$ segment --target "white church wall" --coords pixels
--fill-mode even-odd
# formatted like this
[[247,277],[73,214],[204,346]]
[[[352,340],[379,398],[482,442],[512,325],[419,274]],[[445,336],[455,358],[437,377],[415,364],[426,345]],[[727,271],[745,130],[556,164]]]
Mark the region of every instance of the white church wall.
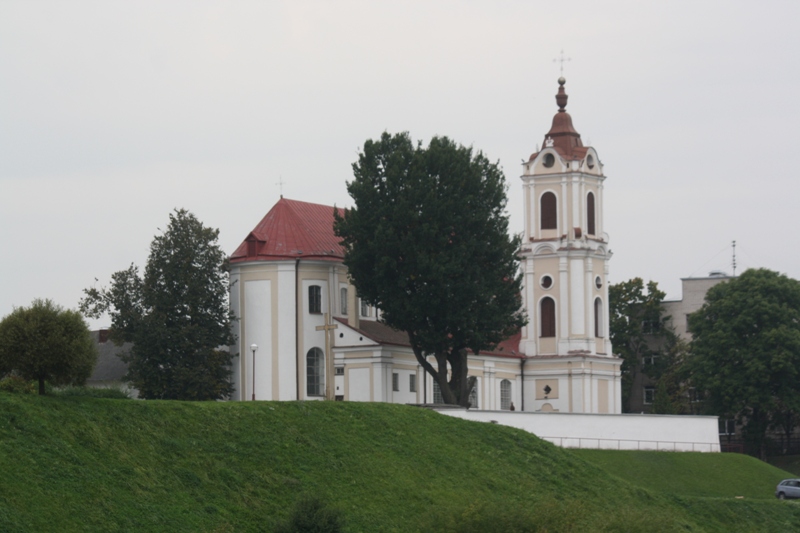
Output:
[[346,394],[345,399],[349,401],[362,402],[366,402],[371,401],[371,370],[370,366],[359,366],[355,367],[345,367]]
[[232,272],[230,276],[230,285],[229,304],[235,319],[231,322],[231,327],[235,340],[235,344],[231,346],[231,352],[234,356],[231,362],[231,380],[234,388],[234,392],[231,399],[240,401],[244,399],[242,387],[242,362],[245,355],[241,348],[242,344],[243,334],[241,330],[241,322],[239,318],[241,314],[240,302],[241,282],[238,272]]
[[267,280],[249,280],[244,282],[244,298],[245,302],[243,319],[244,323],[244,340],[243,347],[246,347],[245,363],[247,371],[244,375],[249,375],[250,379],[245,381],[243,389],[246,400],[252,398],[253,390],[253,352],[248,348],[253,344],[257,344],[255,367],[255,395],[257,400],[272,400],[273,349],[272,342],[271,282]]
[[295,265],[291,263],[280,263],[278,267],[277,296],[277,329],[278,335],[276,364],[277,368],[278,391],[277,400],[297,400],[297,362],[296,357],[297,351],[295,330],[296,302],[296,280]]
[[635,450],[720,452],[717,416],[700,416],[612,414],[542,413],[443,409],[438,412],[444,415],[480,422],[493,422],[527,431],[556,445],[567,448],[585,448]]

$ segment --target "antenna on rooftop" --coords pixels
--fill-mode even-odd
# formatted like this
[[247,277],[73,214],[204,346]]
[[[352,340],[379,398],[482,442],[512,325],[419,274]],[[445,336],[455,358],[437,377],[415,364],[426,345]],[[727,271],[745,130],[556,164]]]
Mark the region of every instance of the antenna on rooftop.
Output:
[[732,263],[733,275],[735,278],[736,274],[736,242],[734,239],[732,242]]
[[279,176],[279,182],[276,182],[277,185],[279,185],[280,191],[280,198],[283,198],[282,190],[284,183],[282,180],[282,176]]

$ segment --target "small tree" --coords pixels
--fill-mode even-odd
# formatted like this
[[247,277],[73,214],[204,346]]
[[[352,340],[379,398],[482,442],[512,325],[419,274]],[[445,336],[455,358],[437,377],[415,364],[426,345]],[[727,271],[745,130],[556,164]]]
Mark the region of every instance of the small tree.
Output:
[[646,286],[640,277],[609,286],[610,322],[610,334],[612,345],[623,360],[622,369],[622,395],[623,411],[629,412],[632,387],[637,372],[643,372],[656,379],[664,372],[666,360],[662,358],[657,359],[653,365],[643,368],[642,360],[651,358],[668,343],[676,341],[674,333],[666,326],[662,303],[666,293],[658,289],[657,282],[649,281]]
[[0,322],[0,369],[12,372],[27,380],[38,380],[39,395],[45,395],[45,381],[54,385],[83,384],[91,374],[97,359],[97,350],[88,328],[81,314],[75,311],[65,310],[49,300],[34,300],[31,306],[17,308]]
[[[342,218],[336,213],[335,231],[345,247],[345,263],[360,297],[382,310],[382,319],[387,325],[407,333],[417,360],[438,383],[445,403],[468,406],[469,391],[467,353],[489,349],[516,332],[526,322],[520,300],[521,276],[518,272],[519,237],[509,237],[504,177],[500,168],[485,157],[444,137],[434,137],[428,146],[414,145],[407,133],[395,135],[384,133],[378,141],[368,140],[354,167],[354,180],[348,183],[348,191],[355,202],[355,208],[346,210]],[[436,368],[427,361],[426,353],[435,356]]]
[[112,321],[110,336],[116,343],[130,342],[134,345],[125,359],[129,364],[128,378],[139,391],[140,398],[152,399],[213,400],[228,397],[232,391],[229,367],[232,355],[224,348],[234,343],[231,327],[232,315],[227,302],[228,289],[227,258],[217,243],[218,230],[205,227],[194,215],[184,210],[175,210],[164,233],[154,238],[143,277],[135,266],[113,274],[110,289],[87,289],[80,307],[87,315],[97,317],[109,311]]
[[693,337],[689,366],[695,385],[706,393],[705,402],[709,412],[720,416],[737,417],[752,451],[762,458],[766,457],[766,432],[772,426],[793,426],[799,407],[797,399],[800,394],[800,282],[766,269],[749,269],[737,278],[714,286],[707,292],[704,306],[688,318]]

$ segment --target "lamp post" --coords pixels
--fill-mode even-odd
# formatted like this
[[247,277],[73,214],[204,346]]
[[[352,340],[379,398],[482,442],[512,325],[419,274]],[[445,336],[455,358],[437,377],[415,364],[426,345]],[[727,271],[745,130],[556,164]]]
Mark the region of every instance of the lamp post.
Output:
[[253,373],[252,382],[252,401],[255,401],[255,352],[256,352],[258,348],[257,344],[251,344],[250,348],[252,352],[253,356],[253,370],[252,375]]

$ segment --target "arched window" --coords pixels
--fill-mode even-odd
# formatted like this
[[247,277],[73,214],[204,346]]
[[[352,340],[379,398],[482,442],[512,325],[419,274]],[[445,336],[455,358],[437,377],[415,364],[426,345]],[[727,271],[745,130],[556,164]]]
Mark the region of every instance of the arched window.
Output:
[[589,192],[587,196],[587,206],[586,210],[587,218],[587,234],[591,235],[595,235],[595,200],[593,192]]
[[479,409],[478,400],[478,382],[475,378],[473,387],[470,391],[469,398],[469,407],[472,409]]
[[348,289],[343,286],[340,290],[340,305],[341,315],[348,315],[348,300],[347,302]]
[[323,351],[320,348],[314,347],[307,352],[306,361],[307,391],[307,396],[323,396],[325,391],[325,359]]
[[557,200],[555,194],[548,191],[542,195],[540,202],[541,220],[541,229],[557,229]]
[[602,303],[600,298],[596,298],[594,302],[594,321],[595,337],[599,338],[603,338]]
[[511,382],[507,379],[503,379],[500,383],[500,406],[501,410],[510,410],[511,401],[512,393]]
[[309,310],[309,313],[313,313],[318,314],[322,312],[321,297],[321,287],[317,285],[309,286],[308,293],[309,302],[308,306]]
[[546,297],[541,300],[540,306],[541,326],[541,337],[556,337],[556,326],[555,303],[553,299],[549,297]]

